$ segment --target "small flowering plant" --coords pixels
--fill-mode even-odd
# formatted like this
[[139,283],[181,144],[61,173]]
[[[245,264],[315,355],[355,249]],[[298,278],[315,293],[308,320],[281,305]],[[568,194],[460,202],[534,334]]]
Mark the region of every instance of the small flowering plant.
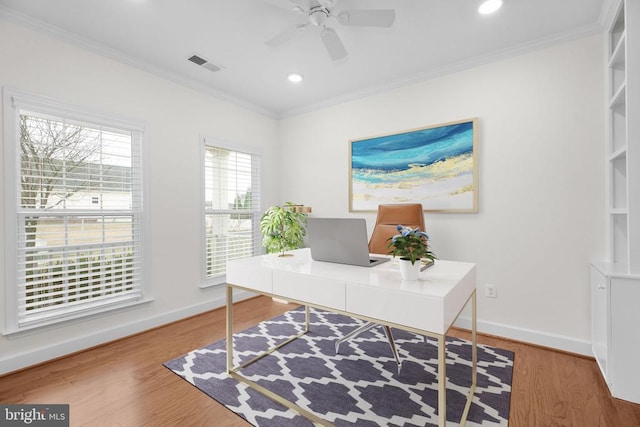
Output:
[[435,254],[429,250],[428,242],[429,236],[417,227],[413,228],[398,225],[397,229],[399,233],[390,238],[387,247],[389,254],[410,260],[412,265],[418,260],[422,258],[436,260]]

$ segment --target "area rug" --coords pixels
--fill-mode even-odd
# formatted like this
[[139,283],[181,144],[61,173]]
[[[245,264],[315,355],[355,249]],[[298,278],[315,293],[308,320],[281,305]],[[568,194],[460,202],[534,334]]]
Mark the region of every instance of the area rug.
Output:
[[[423,336],[392,329],[402,362],[400,374],[381,327],[375,328],[341,345],[339,355],[335,351],[335,341],[363,323],[359,320],[325,311],[311,310],[310,332],[243,369],[242,375],[337,426],[436,426],[438,422],[437,341],[430,338],[426,344]],[[226,373],[226,358],[225,339],[163,364],[168,368],[252,424],[259,427],[312,426],[312,422],[230,377]],[[513,362],[513,352],[483,345],[478,345],[477,388],[467,421],[468,426],[508,426]],[[236,366],[299,332],[304,324],[304,309],[296,309],[234,335],[234,356]],[[470,384],[471,364],[471,342],[447,337],[447,425],[459,425]]]

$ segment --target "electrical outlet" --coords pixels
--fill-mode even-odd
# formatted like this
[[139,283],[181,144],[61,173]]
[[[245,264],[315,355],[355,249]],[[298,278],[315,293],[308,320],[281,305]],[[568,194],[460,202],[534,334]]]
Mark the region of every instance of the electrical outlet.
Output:
[[485,297],[492,298],[497,298],[497,286],[493,284],[485,284]]

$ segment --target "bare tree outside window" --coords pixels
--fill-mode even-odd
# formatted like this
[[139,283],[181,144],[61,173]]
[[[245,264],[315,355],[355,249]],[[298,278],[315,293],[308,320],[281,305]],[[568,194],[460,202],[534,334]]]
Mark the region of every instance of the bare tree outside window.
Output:
[[[61,205],[76,193],[88,187],[87,179],[73,179],[77,171],[86,170],[91,162],[99,161],[100,141],[94,130],[50,119],[21,115],[20,120],[21,176],[21,189],[20,197],[21,207],[38,211],[49,210]],[[39,218],[38,214],[26,217],[25,224],[26,247],[34,247],[36,243],[36,236]]]
[[15,333],[136,305],[145,301],[144,272],[144,253],[145,219],[143,185],[143,148],[146,128],[142,122],[101,112],[93,112],[84,108],[56,100],[5,88],[3,95],[6,119],[4,128],[5,164],[3,171],[6,199],[6,248],[5,331]]
[[21,241],[20,262],[24,267],[22,279],[24,292],[21,305],[25,312],[46,316],[55,307],[79,307],[85,302],[121,298],[126,294],[138,295],[139,291],[134,284],[134,263],[136,215],[131,209],[134,204],[132,165],[132,136],[130,132],[71,122],[61,118],[25,113],[20,115],[20,148],[19,227],[23,227],[23,232],[17,233]]

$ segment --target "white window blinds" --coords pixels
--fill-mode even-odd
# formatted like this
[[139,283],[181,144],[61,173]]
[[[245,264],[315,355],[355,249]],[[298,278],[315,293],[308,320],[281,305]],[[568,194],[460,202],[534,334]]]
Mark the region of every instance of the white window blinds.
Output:
[[205,246],[205,281],[210,284],[225,283],[226,260],[252,256],[261,251],[261,238],[259,228],[259,221],[261,216],[260,203],[260,159],[258,155],[209,145],[205,140],[204,156]]
[[14,300],[17,329],[27,328],[118,307],[142,298],[142,275],[141,216],[142,212],[141,131],[75,119],[33,109],[17,108],[17,134],[14,140],[17,178],[15,191],[16,199],[16,259]]

